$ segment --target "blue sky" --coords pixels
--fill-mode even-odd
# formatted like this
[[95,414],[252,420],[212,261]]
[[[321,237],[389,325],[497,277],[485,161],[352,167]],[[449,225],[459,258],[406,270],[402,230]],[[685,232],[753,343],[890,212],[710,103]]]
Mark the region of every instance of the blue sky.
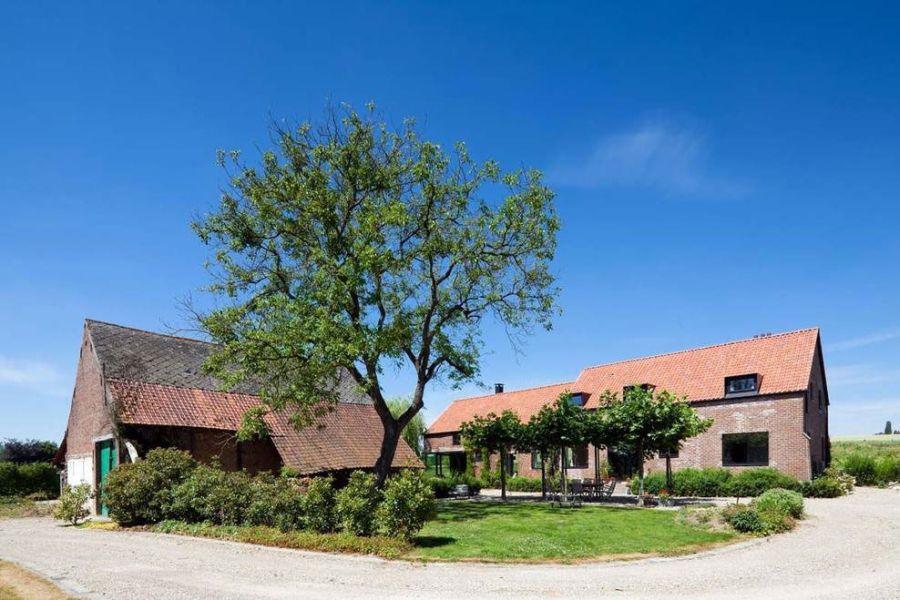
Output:
[[[317,118],[327,101],[357,104],[373,99],[390,118],[417,117],[426,136],[445,144],[464,139],[475,156],[542,168],[555,191],[563,225],[556,265],[564,313],[551,332],[535,334],[517,355],[500,331],[489,326],[483,380],[506,382],[507,389],[573,379],[585,365],[810,326],[822,327],[835,434],[878,431],[888,418],[900,423],[900,236],[900,112],[900,14],[895,6],[864,4],[783,7],[781,3],[753,3],[753,11],[727,3],[641,3],[638,8],[537,4],[342,3],[340,9],[282,3],[32,3],[9,4],[0,23],[0,437],[62,437],[85,316],[155,330],[186,325],[177,301],[204,284],[206,252],[187,226],[192,216],[213,208],[225,180],[215,163],[215,149],[241,149],[248,158],[269,145],[270,120]],[[433,419],[452,397],[480,391],[472,386],[460,392],[437,387],[427,394],[427,417]],[[409,392],[403,376],[387,381],[389,394]]]

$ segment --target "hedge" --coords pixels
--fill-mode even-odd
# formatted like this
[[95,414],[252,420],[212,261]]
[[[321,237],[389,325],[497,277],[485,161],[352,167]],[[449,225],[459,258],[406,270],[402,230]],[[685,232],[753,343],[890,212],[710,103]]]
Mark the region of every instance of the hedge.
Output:
[[52,499],[59,497],[60,487],[59,473],[56,468],[48,463],[32,463],[18,464],[10,462],[0,462],[0,496],[13,496],[22,497],[31,495],[45,499]]
[[[733,474],[725,468],[710,467],[701,469],[685,468],[674,472],[672,489],[668,491],[675,496],[688,497],[704,497],[727,496],[755,497],[770,489],[783,488],[798,491],[802,484],[795,478],[769,467],[749,469]],[[644,492],[653,495],[658,495],[662,489],[666,489],[666,478],[664,472],[652,472],[644,477]],[[635,477],[630,482],[631,494],[638,494],[640,487],[639,478]]]

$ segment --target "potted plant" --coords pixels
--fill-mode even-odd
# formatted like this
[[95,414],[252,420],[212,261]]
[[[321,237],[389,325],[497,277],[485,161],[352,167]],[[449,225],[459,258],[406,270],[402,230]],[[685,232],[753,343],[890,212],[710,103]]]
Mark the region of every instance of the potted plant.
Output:
[[659,505],[669,507],[673,506],[673,501],[671,495],[667,489],[661,489],[658,495]]

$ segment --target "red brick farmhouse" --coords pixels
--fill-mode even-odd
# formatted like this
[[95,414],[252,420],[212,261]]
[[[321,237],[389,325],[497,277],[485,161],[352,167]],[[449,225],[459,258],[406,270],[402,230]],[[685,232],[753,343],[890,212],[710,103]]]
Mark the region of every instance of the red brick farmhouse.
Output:
[[[228,470],[275,471],[286,465],[303,474],[333,473],[340,477],[354,469],[372,469],[379,454],[382,426],[370,402],[349,381],[341,382],[341,401],[315,425],[297,431],[289,422],[287,414],[280,412],[267,414],[268,439],[239,443],[234,436],[247,409],[260,404],[252,386],[224,393],[218,381],[203,373],[202,364],[216,346],[202,341],[159,334],[96,321],[86,320],[67,428],[58,456],[64,462],[67,482],[73,485],[84,482],[98,488],[111,468],[123,462],[137,459],[154,447],[174,447],[186,450],[202,461],[217,459]],[[413,451],[401,439],[394,461],[394,468],[422,465]],[[99,499],[93,509],[102,510]]]
[[[736,470],[749,467],[770,466],[805,480],[821,472],[829,463],[828,409],[829,402],[819,329],[807,329],[596,366],[583,369],[575,381],[509,392],[498,385],[495,394],[456,400],[433,422],[426,435],[426,452],[448,456],[451,470],[464,470],[467,458],[459,438],[460,425],[478,415],[510,409],[525,421],[564,391],[573,393],[573,400],[589,410],[596,408],[599,396],[606,390],[622,393],[625,387],[646,384],[658,391],[666,390],[686,397],[702,416],[715,419],[710,431],[686,441],[678,454],[672,456],[672,468],[721,466]],[[614,475],[628,477],[636,468],[635,456],[623,449],[595,450],[589,446],[571,448],[566,458],[571,476],[593,477],[597,461],[606,460]],[[526,454],[512,457],[510,467],[519,475],[540,476],[539,458]],[[649,471],[665,469],[665,458],[657,458],[647,462]],[[483,465],[475,454],[476,470]]]

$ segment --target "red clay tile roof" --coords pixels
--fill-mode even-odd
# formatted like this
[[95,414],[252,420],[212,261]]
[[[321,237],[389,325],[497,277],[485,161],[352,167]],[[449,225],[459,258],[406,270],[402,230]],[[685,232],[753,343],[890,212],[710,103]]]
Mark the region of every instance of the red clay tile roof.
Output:
[[759,395],[804,391],[808,386],[819,333],[817,328],[784,333],[590,367],[583,370],[575,382],[454,401],[427,430],[431,434],[456,431],[461,423],[489,412],[499,413],[506,408],[518,409],[519,416],[524,420],[537,411],[542,404],[552,401],[564,390],[588,394],[586,408],[596,407],[598,396],[608,389],[621,395],[624,386],[648,383],[656,388],[687,396],[690,401],[714,400],[724,397],[724,377],[759,373]]
[[[284,412],[271,413],[265,417],[272,440],[285,464],[294,467],[304,474],[343,469],[372,468],[380,452],[381,423],[371,404],[338,402],[334,409],[319,420],[318,424],[298,430],[294,429]],[[107,381],[113,398],[118,404],[120,422],[127,424],[201,428],[235,431],[240,427],[242,416],[248,409],[259,404],[259,399],[253,395],[187,388],[144,382],[112,379]],[[393,463],[393,467],[421,466],[421,463],[406,443],[400,440]]]
[[522,421],[526,421],[544,405],[553,401],[562,393],[574,390],[574,383],[569,382],[475,397],[457,400],[448,406],[428,429],[428,434],[454,432],[459,430],[462,423],[470,420],[477,415],[484,416],[491,412],[498,415],[508,409],[516,413]]

